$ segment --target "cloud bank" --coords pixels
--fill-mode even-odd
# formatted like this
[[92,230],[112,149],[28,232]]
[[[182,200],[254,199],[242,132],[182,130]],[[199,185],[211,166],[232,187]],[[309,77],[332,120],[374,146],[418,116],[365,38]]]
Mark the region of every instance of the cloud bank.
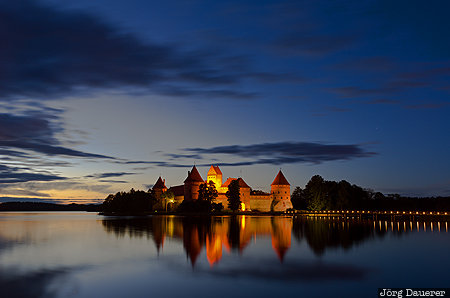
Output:
[[52,121],[55,116],[43,113],[28,113],[22,114],[0,113],[0,155],[4,155],[22,158],[31,158],[30,153],[44,154],[50,156],[62,156],[71,157],[90,158],[113,159],[115,158],[104,155],[85,152],[61,146],[60,142],[55,135],[63,130],[58,123]]
[[[220,146],[208,148],[188,148],[180,149],[181,153],[168,153],[163,155],[170,160],[162,161],[118,161],[118,163],[131,164],[147,164],[158,167],[192,167],[192,162],[178,162],[189,160],[231,160],[223,162],[213,162],[222,166],[240,166],[263,165],[275,165],[305,163],[319,164],[325,162],[343,160],[348,160],[365,157],[374,157],[377,153],[365,149],[363,145],[355,144],[349,144],[339,145],[310,142],[279,142],[277,143],[267,143],[247,145],[236,145]],[[197,166],[209,166],[211,163],[197,163]]]
[[271,74],[248,72],[236,69],[230,62],[233,58],[216,50],[184,50],[179,46],[143,41],[132,35],[85,12],[70,10],[59,10],[31,0],[3,1],[0,5],[0,39],[7,42],[0,48],[0,63],[2,70],[0,77],[0,99],[11,99],[27,97],[43,99],[56,98],[96,89],[125,89],[130,87],[173,96],[221,97],[228,98],[250,99],[256,96],[255,92],[241,91],[236,84],[244,78],[257,79],[262,76],[266,77]]
[[367,151],[361,146],[356,144],[344,145],[336,145],[308,142],[281,142],[277,143],[267,143],[247,145],[239,145],[221,146],[209,148],[186,148],[184,151],[202,156],[223,154],[235,157],[248,158],[252,159],[251,164],[272,164],[277,165],[295,163],[321,163],[326,161],[343,160],[347,160],[355,158],[372,156],[376,153]]

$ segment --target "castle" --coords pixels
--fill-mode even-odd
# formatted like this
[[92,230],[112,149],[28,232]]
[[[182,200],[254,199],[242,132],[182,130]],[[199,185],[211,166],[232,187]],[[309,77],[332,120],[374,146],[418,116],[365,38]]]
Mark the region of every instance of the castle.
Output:
[[[229,178],[223,183],[223,173],[218,166],[212,165],[207,174],[207,179],[205,182],[195,166],[189,171],[187,177],[182,185],[174,186],[168,189],[165,185],[165,181],[160,176],[152,188],[156,197],[161,203],[159,208],[165,210],[173,210],[185,200],[190,201],[198,199],[198,192],[201,184],[206,182],[208,183],[213,182],[219,195],[213,203],[222,203],[225,209],[228,210],[228,202],[225,194],[228,190],[228,187],[233,180],[237,180],[240,187],[241,211],[248,211],[271,212],[283,212],[288,209],[293,208],[290,199],[290,185],[280,169],[271,185],[271,192],[267,193],[260,191],[253,191],[242,178]],[[166,191],[170,191],[174,197],[163,196]]]

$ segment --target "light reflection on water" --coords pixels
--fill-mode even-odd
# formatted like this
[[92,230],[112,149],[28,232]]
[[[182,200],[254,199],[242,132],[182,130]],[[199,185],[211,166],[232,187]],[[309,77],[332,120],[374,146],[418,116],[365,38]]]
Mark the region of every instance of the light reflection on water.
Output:
[[81,212],[26,212],[0,212],[0,297],[137,297],[211,297],[278,296],[285,293],[308,297],[341,296],[352,297],[375,296],[378,287],[449,287],[447,269],[450,264],[448,253],[450,246],[447,222],[399,221],[317,218],[252,216],[200,217],[184,217],[168,216],[116,218]]

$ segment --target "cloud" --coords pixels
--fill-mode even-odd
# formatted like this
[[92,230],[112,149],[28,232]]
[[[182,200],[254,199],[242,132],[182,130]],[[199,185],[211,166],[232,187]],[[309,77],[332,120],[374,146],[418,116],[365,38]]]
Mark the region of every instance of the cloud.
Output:
[[365,102],[366,104],[375,105],[395,105],[400,103],[401,102],[397,100],[387,99],[376,99],[372,100]]
[[371,88],[362,88],[358,86],[343,86],[345,87],[340,87],[332,88],[328,89],[333,93],[338,94],[340,97],[345,98],[350,98],[361,97],[377,95],[389,94],[396,91],[396,88],[390,87],[392,88],[382,87],[369,89]]
[[250,100],[258,98],[259,94],[255,92],[248,92],[236,90],[226,89],[209,89],[209,87],[201,88],[184,87],[180,86],[161,86],[155,87],[158,93],[169,96],[180,97],[192,97],[204,99],[219,98],[224,99],[226,98],[231,99],[246,100]]
[[297,33],[296,34],[288,35],[276,41],[273,45],[276,50],[283,54],[294,55],[302,55],[321,56],[343,50],[352,46],[358,39],[354,36],[344,36],[328,35],[316,33],[313,34]]
[[29,155],[23,152],[21,152],[13,150],[8,149],[0,148],[0,155],[2,155],[10,157],[16,157],[25,158],[29,157]]
[[169,69],[176,66],[175,59],[168,58],[173,55],[171,49],[154,45],[145,45],[129,35],[119,33],[112,27],[85,13],[70,11],[59,11],[30,0],[3,2],[0,6],[0,27],[12,29],[0,31],[1,40],[8,40],[7,46],[3,47],[0,53],[0,62],[4,76],[0,82],[0,95],[4,97],[9,96],[28,96],[44,98],[53,95],[60,95],[80,88],[91,87],[111,87],[116,84],[133,85],[146,85],[165,76],[158,69]]
[[[243,159],[242,161],[217,162],[218,165],[225,166],[245,166],[263,164],[276,165],[302,163],[314,163],[316,164],[328,161],[343,160],[347,160],[364,157],[370,157],[377,154],[374,152],[368,151],[361,145],[357,144],[337,145],[321,143],[305,142],[281,142],[277,143],[267,143],[247,145],[236,145],[222,146],[207,148],[187,148],[181,149],[182,153],[172,153],[164,155],[170,157],[170,161],[118,161],[118,163],[129,164],[145,164],[152,165],[156,167],[192,167],[191,163],[176,162],[176,160],[188,160],[193,158],[198,159],[210,160],[219,155]],[[197,164],[197,166],[208,166],[211,164],[205,163],[203,164]]]
[[328,106],[330,107],[325,107],[326,110],[330,112],[339,112],[337,113],[348,112],[352,110],[348,108],[344,108],[335,106]]
[[250,73],[246,74],[246,77],[263,83],[271,83],[275,82],[284,83],[305,83],[308,79],[308,78],[292,73],[280,73],[260,72],[253,72],[255,73]]
[[85,177],[90,178],[97,178],[101,179],[104,178],[119,177],[127,175],[135,175],[139,173],[127,172],[108,172],[106,173],[98,173],[90,175],[85,176]]
[[30,156],[26,153],[22,153],[23,150],[53,156],[64,156],[88,158],[115,159],[112,157],[80,151],[61,146],[55,135],[63,130],[61,126],[58,122],[52,121],[55,115],[50,115],[42,113],[30,113],[20,114],[0,113],[0,155],[14,156],[21,158]]
[[268,143],[248,145],[239,145],[221,146],[209,148],[187,148],[183,150],[190,153],[203,154],[224,154],[247,158],[252,157],[260,157],[259,162],[264,163],[276,164],[302,162],[310,162],[319,163],[324,161],[350,159],[357,157],[364,157],[371,156],[375,153],[366,151],[359,145],[352,144],[350,145],[335,145],[319,143],[297,142],[280,142],[278,143]]
[[13,197],[3,196],[5,197],[0,197],[0,202],[32,202],[51,203],[64,203],[64,200],[54,199],[49,198],[45,198],[25,197]]
[[32,191],[31,190],[21,189],[8,189],[7,187],[5,188],[0,188],[0,191],[2,195],[12,195],[17,196],[36,197],[50,197],[50,195],[45,193]]
[[129,181],[121,180],[100,180],[97,182],[106,183],[129,183]]
[[[187,164],[183,164],[166,161],[151,161],[139,160],[135,160],[133,161],[118,161],[115,163],[122,164],[144,164],[156,167],[181,167],[179,168],[191,167],[192,165]],[[177,158],[184,158],[184,155],[174,154],[172,159]]]
[[48,173],[28,172],[32,169],[24,169],[16,167],[12,167],[4,165],[0,165],[0,184],[9,183],[15,183],[31,181],[48,181],[63,180],[67,178],[56,175]]
[[9,147],[23,149],[45,154],[52,156],[58,155],[61,156],[67,156],[78,157],[91,158],[114,159],[113,157],[107,156],[105,155],[88,153],[68,148],[60,146],[43,144],[44,143],[35,143],[27,141],[0,141],[0,147]]
[[387,72],[395,70],[398,66],[398,62],[394,61],[392,58],[383,56],[375,56],[371,57],[356,58],[350,59],[337,63],[331,66],[331,70],[332,69],[341,71],[346,70],[364,72]]
[[450,102],[434,102],[436,103],[431,102],[429,103],[415,104],[407,105],[403,106],[407,109],[415,110],[432,109],[439,109],[441,108],[450,106]]
[[52,190],[52,191],[56,190],[60,191],[71,190],[79,190],[91,192],[108,193],[115,190],[112,188],[113,184],[108,184],[98,183],[94,184],[74,179],[67,178],[63,180],[51,181],[39,182],[41,181],[31,181],[22,183],[10,184],[5,184],[3,189],[7,189],[10,193],[15,195],[15,191],[19,189],[26,189],[30,191],[37,192]]
[[[138,39],[137,37],[101,20],[100,18],[81,11],[56,9],[32,0],[8,1],[0,3],[0,39],[8,42],[0,49],[0,64],[2,68],[0,83],[0,98],[8,100],[27,97],[43,99],[60,98],[67,95],[79,92],[88,92],[92,89],[125,89],[130,87],[167,95],[188,97],[192,96],[236,98],[254,98],[256,93],[239,90],[239,83],[246,78],[266,80],[273,74],[252,71],[248,63],[242,63],[246,58],[225,53],[217,49],[193,49],[189,43],[189,51],[178,45],[162,44]],[[239,67],[229,61],[240,60]],[[291,74],[289,80],[296,79]]]

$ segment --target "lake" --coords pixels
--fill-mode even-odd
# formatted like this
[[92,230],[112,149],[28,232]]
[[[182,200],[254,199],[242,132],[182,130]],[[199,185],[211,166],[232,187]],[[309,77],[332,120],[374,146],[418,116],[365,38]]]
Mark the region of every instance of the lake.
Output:
[[139,217],[108,217],[86,212],[1,212],[0,217],[0,297],[284,297],[377,297],[377,288],[422,287],[450,287],[450,250],[449,223],[445,221],[381,221],[350,219],[254,216],[187,217],[167,216]]

